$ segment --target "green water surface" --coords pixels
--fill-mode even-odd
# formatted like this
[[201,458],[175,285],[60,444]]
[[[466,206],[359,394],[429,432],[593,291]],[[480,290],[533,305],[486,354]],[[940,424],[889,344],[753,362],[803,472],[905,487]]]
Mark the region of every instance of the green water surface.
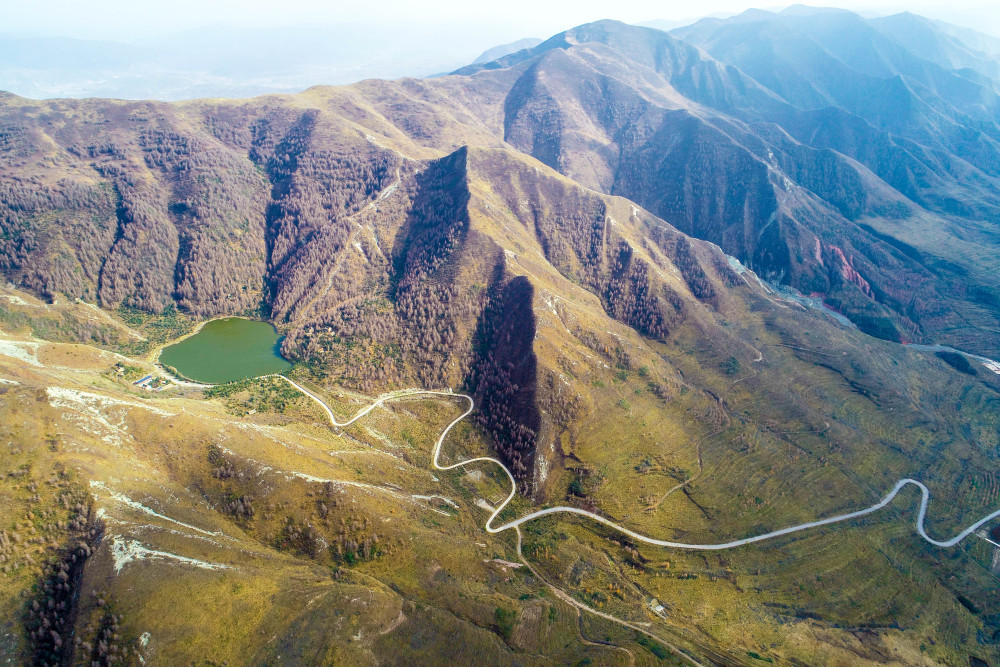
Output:
[[239,318],[228,318],[211,321],[205,324],[198,333],[176,344],[163,349],[159,358],[161,363],[174,368],[185,377],[200,382],[215,384],[229,382],[245,378],[288,371],[293,364],[281,357],[279,349],[282,338],[270,323]]

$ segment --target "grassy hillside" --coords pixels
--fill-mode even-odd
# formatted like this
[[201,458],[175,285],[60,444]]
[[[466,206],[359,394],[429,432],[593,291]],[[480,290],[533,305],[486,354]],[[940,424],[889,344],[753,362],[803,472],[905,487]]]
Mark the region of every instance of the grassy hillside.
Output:
[[581,515],[551,514],[495,534],[483,526],[511,489],[496,461],[441,471],[430,464],[435,439],[467,406],[458,397],[395,397],[348,427],[333,426],[320,404],[276,377],[208,387],[178,381],[155,393],[131,384],[157,367],[158,352],[216,315],[269,319],[280,330],[291,376],[344,421],[382,393],[412,387],[468,393],[476,409],[447,435],[442,463],[495,456],[513,475],[516,493],[494,525],[555,505],[585,510],[646,536],[698,545],[731,541],[871,506],[906,476],[930,489],[927,531],[944,540],[999,507],[1000,377],[977,358],[903,345],[923,340],[998,357],[992,153],[952,140],[972,123],[990,138],[989,90],[980,109],[953,90],[954,80],[856,28],[886,59],[852,62],[875,88],[886,83],[875,66],[900,70],[900,101],[939,107],[949,122],[933,127],[923,111],[892,128],[828,80],[783,68],[777,82],[723,63],[738,55],[730,31],[751,31],[758,51],[788,30],[814,58],[836,51],[835,38],[805,20],[786,25],[701,24],[684,38],[712,45],[706,52],[658,31],[601,21],[448,77],[313,88],[299,95],[176,103],[0,98],[0,314],[0,637],[0,659],[39,664],[332,664],[473,662],[487,664],[991,664],[1000,660],[996,546],[984,529],[951,548],[936,548],[915,534],[918,495],[909,487],[884,509],[864,517],[717,552],[653,547]]
[[[492,663],[685,660],[675,650],[723,664],[773,662],[957,662],[967,655],[993,657],[993,547],[977,537],[945,551],[926,544],[913,533],[914,496],[867,519],[710,555],[641,546],[583,519],[543,517],[523,529],[523,567],[512,534],[485,534],[483,506],[505,496],[504,477],[489,463],[460,472],[430,473],[430,444],[462,407],[448,399],[394,402],[347,429],[331,429],[308,401],[253,382],[207,391],[176,387],[155,395],[136,390],[115,369],[151,367],[90,345],[22,342],[6,333],[3,352],[8,512],[5,547],[8,656],[54,649],[31,638],[31,604],[87,531],[99,530],[74,592],[81,593],[70,623],[82,640],[77,657],[115,634],[115,655],[257,664],[289,655],[331,661],[475,659]],[[879,342],[745,284],[720,293],[716,305],[693,306],[664,343],[645,337],[605,314],[600,297],[532,256],[527,245],[512,263],[534,284],[536,399],[541,410],[529,478],[539,503],[587,507],[652,536],[698,543],[742,537],[870,504],[901,476],[919,477],[933,491],[928,527],[934,537],[945,538],[996,506],[997,382],[989,373],[963,374],[934,355]],[[446,443],[444,461],[459,460],[497,449],[489,420],[463,421]],[[51,306],[8,291],[8,306],[30,320],[82,318],[89,307],[67,302]],[[344,418],[369,400],[333,383],[321,387],[304,366],[297,373]],[[658,639],[571,606],[558,595],[647,630]],[[532,504],[522,498],[504,516],[523,515]],[[499,225],[520,236],[514,217]],[[679,270],[671,284],[684,290]]]

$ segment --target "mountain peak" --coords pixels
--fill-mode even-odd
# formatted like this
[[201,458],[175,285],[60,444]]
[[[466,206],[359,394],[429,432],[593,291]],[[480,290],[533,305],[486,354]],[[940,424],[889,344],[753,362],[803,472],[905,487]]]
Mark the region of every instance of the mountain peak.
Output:
[[[0,415],[0,499],[0,609],[7,609],[0,663],[325,664],[568,664],[665,661],[704,664],[852,664],[895,656],[935,664],[1000,664],[998,594],[986,521],[1000,517],[1000,373],[1000,332],[1000,101],[995,80],[948,64],[987,61],[936,23],[924,35],[846,12],[752,12],[667,33],[610,20],[578,25],[537,44],[503,44],[454,76],[377,80],[236,101],[26,100],[0,94]],[[233,354],[226,375],[245,378],[251,356],[276,361],[278,344],[284,373],[208,387],[221,344]],[[235,316],[267,335],[256,342],[229,336],[186,360],[174,356]],[[922,496],[892,499],[912,482]]]

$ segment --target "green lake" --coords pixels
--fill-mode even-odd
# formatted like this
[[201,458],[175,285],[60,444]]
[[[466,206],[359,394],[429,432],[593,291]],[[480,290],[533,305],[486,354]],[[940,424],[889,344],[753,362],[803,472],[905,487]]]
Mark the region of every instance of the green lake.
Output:
[[292,365],[280,355],[280,345],[282,338],[270,323],[234,317],[209,321],[196,334],[162,350],[159,359],[162,364],[172,367],[186,378],[203,383],[218,384],[251,377],[288,371]]

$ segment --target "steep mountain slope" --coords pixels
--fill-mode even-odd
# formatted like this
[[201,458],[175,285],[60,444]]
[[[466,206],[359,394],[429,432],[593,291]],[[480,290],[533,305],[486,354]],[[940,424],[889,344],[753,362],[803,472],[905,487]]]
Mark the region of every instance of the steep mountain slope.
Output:
[[[525,527],[523,552],[537,572],[521,575],[514,540],[482,533],[483,511],[507,492],[492,467],[429,475],[430,443],[460,409],[449,401],[406,400],[345,429],[331,429],[308,401],[263,381],[210,392],[174,387],[152,397],[130,385],[152,365],[80,345],[29,341],[29,328],[73,341],[92,311],[84,304],[46,305],[23,293],[4,292],[0,365],[9,474],[1,483],[11,511],[3,543],[5,619],[20,618],[20,591],[54,576],[88,530],[94,530],[70,623],[90,651],[113,624],[113,653],[167,660],[204,658],[252,665],[303,654],[333,661],[399,661],[399,650],[417,660],[472,659],[493,664],[631,658],[585,643],[594,636],[639,656],[672,652],[598,617],[579,628],[569,603],[542,595],[547,580],[581,604],[637,625],[706,663],[751,664],[750,652],[780,661],[878,663],[897,651],[916,663],[928,635],[934,661],[992,656],[998,634],[993,617],[992,546],[977,538],[945,552],[927,546],[912,533],[913,510],[903,500],[871,519],[708,557],[638,545],[583,521],[544,518]],[[626,201],[600,197],[513,154],[460,152],[425,170],[468,177],[468,233],[442,267],[469,250],[469,236],[487,235],[500,253],[469,253],[503,264],[478,319],[471,388],[479,405],[475,429],[469,421],[449,437],[445,464],[492,451],[510,463],[522,489],[556,502],[598,511],[647,534],[702,544],[757,533],[871,504],[897,476],[917,476],[933,490],[929,531],[944,538],[994,507],[999,381],[984,369],[967,376],[931,356],[867,338],[761,288],[752,273],[732,274],[713,247],[687,239]],[[335,377],[350,365],[328,357],[340,349],[362,353],[401,340],[394,334],[351,343],[306,328],[314,356],[333,373],[302,366],[299,378],[345,418],[368,403]],[[10,626],[3,650],[11,657],[59,648]],[[126,346],[145,331],[107,333],[110,346]],[[53,497],[71,493],[69,512]],[[509,518],[528,510],[522,499]]]
[[[197,317],[262,310],[291,329],[283,347],[288,356],[309,361],[318,377],[366,390],[411,382],[470,386],[487,409],[487,430],[520,477],[530,479],[535,440],[540,429],[535,361],[523,366],[533,333],[515,313],[530,313],[537,276],[511,272],[511,252],[533,245],[567,278],[599,294],[601,311],[653,337],[665,337],[685,314],[684,300],[713,299],[710,276],[726,264],[717,249],[703,260],[659,220],[649,234],[638,231],[628,240],[609,227],[611,203],[574,185],[531,185],[535,221],[518,220],[519,235],[500,235],[482,189],[513,199],[519,187],[508,180],[527,168],[510,148],[461,148],[443,157],[426,159],[395,130],[378,140],[343,116],[316,108],[196,104],[185,107],[101,102],[95,116],[122,118],[114,127],[93,130],[82,124],[43,137],[40,127],[11,159],[12,180],[6,194],[6,266],[10,277],[45,294],[96,299],[105,307],[162,310],[169,302]],[[681,270],[696,286],[679,291],[662,283],[665,252],[680,253]],[[26,125],[40,122],[41,106],[20,102],[9,116]],[[44,122],[74,113],[77,102],[55,104]],[[651,241],[659,244],[659,274],[649,258],[636,256]],[[553,206],[565,217],[555,228],[543,224],[541,211]],[[639,220],[619,203],[617,218]],[[510,406],[510,391],[522,392],[524,398]],[[510,321],[519,322],[514,331],[503,333]],[[457,126],[468,137],[476,127]]]
[[909,12],[904,12],[894,15],[875,18],[868,21],[869,25],[906,48],[910,52],[964,76],[969,76],[971,72],[961,72],[961,70],[970,70],[994,81],[1000,76],[1000,70],[996,58],[1000,53],[1000,41],[985,34],[934,21]]
[[[654,547],[586,518],[554,513],[496,535],[482,526],[510,489],[495,462],[437,471],[429,462],[437,437],[465,408],[447,388],[469,393],[476,410],[447,434],[442,464],[491,455],[507,466],[518,492],[494,526],[552,504],[591,512],[645,536],[696,544],[727,542],[874,505],[902,477],[918,478],[932,493],[926,530],[943,540],[996,509],[1000,377],[978,359],[902,346],[893,341],[923,339],[988,353],[999,348],[995,231],[991,172],[958,155],[946,132],[902,136],[831,96],[829,79],[806,92],[827,100],[817,108],[776,89],[668,34],[604,21],[565,32],[535,47],[439,80],[375,81],[252,100],[163,103],[3,98],[0,119],[0,268],[12,285],[0,294],[0,410],[8,443],[0,491],[13,509],[1,534],[4,658],[71,661],[117,655],[254,664],[282,661],[539,663],[572,661],[717,663],[953,663],[1000,658],[995,546],[978,534],[942,551],[914,535],[915,504],[905,493],[878,514],[712,554]],[[207,317],[240,313],[268,319],[281,328],[295,386],[274,377],[211,388],[179,384],[150,395],[131,383],[156,367],[159,349]],[[413,386],[445,390],[432,400],[399,394],[347,427],[330,424],[325,408],[345,421],[377,393]],[[941,113],[958,125],[972,116],[957,101]],[[961,214],[948,207],[957,195],[979,201]],[[757,12],[731,25],[773,20]]]
[[[505,101],[505,139],[588,186],[630,197],[692,235],[714,241],[767,276],[805,291],[823,294],[872,334],[906,340],[926,336],[941,341],[966,323],[977,330],[975,348],[990,352],[997,349],[996,264],[970,247],[997,248],[992,220],[997,213],[995,92],[912,55],[847,13],[784,17],[762,12],[729,21],[707,20],[675,32],[760,77],[760,83],[659,32],[605,22],[568,31],[529,51],[480,68],[504,68],[519,75]],[[860,247],[831,249],[836,257],[824,259],[825,248],[848,239]],[[912,274],[926,275],[913,290]],[[953,339],[954,344],[969,345],[970,338]],[[851,64],[839,60],[849,48]],[[853,48],[851,39],[871,42]]]
[[[341,252],[350,221],[397,178],[397,160],[363,137],[376,131],[410,158],[427,158],[426,148],[449,153],[464,144],[494,145],[503,140],[589,187],[630,198],[689,234],[715,242],[769,279],[824,296],[868,332],[894,340],[930,340],[995,355],[999,348],[995,229],[989,221],[1000,209],[996,172],[996,94],[906,51],[852,15],[836,12],[802,16],[755,15],[727,22],[706,20],[679,33],[756,75],[774,90],[663,32],[608,22],[583,26],[500,60],[464,69],[465,76],[418,82],[360,84],[336,93],[310,92],[319,108],[292,111],[224,104],[197,117],[199,103],[176,109],[116,106],[116,128],[69,123],[51,138],[89,170],[102,170],[101,180],[115,183],[116,212],[148,231],[157,248],[131,254],[150,264],[144,275],[117,278],[118,259],[108,262],[101,301],[114,304],[128,298],[159,308],[172,291],[184,307],[205,315],[224,299],[233,301],[231,312],[253,306],[267,282],[266,300],[280,318],[311,302],[299,293],[278,294],[277,273],[296,271],[287,253],[330,215],[341,221],[315,239],[319,244],[296,260],[315,267],[322,253]],[[51,249],[30,262],[36,275],[11,273],[33,288],[97,295],[96,260],[71,259]],[[264,237],[245,260],[233,254],[248,243],[199,237],[202,221],[221,218],[202,179],[190,170],[225,171],[227,179],[243,179],[215,191],[245,193],[219,228]],[[11,151],[52,151],[38,132],[39,111],[14,100],[7,114]],[[193,284],[200,279],[192,252],[223,253],[233,281],[216,289]],[[12,187],[7,206],[19,226],[36,209]],[[110,243],[111,225],[87,233],[97,258]],[[858,46],[844,62],[845,33],[871,44],[869,56]],[[15,233],[9,253],[21,266],[29,242]],[[129,185],[125,177],[149,171],[157,179]],[[137,196],[154,204],[137,214],[129,202]],[[32,245],[57,242],[32,229]],[[31,170],[11,153],[19,179]],[[70,114],[71,103],[56,103],[56,115]],[[132,243],[127,237],[111,255],[118,256]],[[885,110],[875,109],[870,100],[890,100]],[[323,186],[302,185],[315,177],[330,181]],[[97,218],[110,220],[107,202]],[[904,120],[900,108],[915,111]]]
[[996,128],[1000,99],[989,81],[974,81],[917,56],[869,26],[864,19],[846,12],[760,16],[737,22],[705,22],[675,31],[677,35],[704,49],[724,62],[732,63],[800,109],[810,110],[838,106],[864,119],[876,127],[930,149],[952,153],[991,175],[996,175]]

